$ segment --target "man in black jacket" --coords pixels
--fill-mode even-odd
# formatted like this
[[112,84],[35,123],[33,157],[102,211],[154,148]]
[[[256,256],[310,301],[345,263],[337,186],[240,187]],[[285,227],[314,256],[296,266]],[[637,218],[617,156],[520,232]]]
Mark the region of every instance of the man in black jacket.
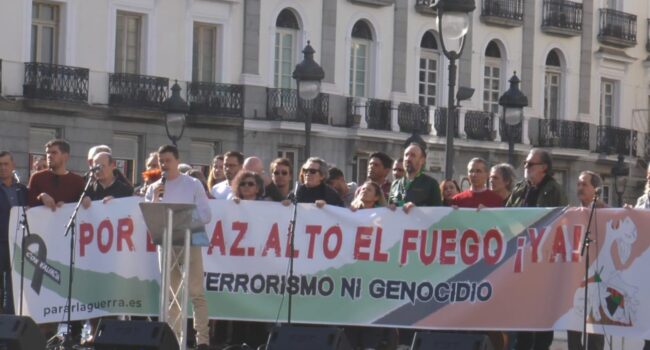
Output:
[[441,195],[438,182],[433,178],[423,173],[426,160],[426,153],[424,147],[417,143],[413,142],[405,149],[403,161],[404,167],[406,172],[404,176],[398,180],[393,181],[389,197],[389,202],[393,207],[397,206],[402,207],[406,213],[413,207],[418,206],[441,206]]
[[11,153],[4,151],[0,151],[0,186],[2,189],[0,192],[0,275],[2,278],[0,281],[0,307],[3,314],[14,314],[11,274],[11,263],[9,255],[8,231],[10,211],[13,206],[26,206],[27,187],[17,182],[17,178],[15,175],[15,164]]

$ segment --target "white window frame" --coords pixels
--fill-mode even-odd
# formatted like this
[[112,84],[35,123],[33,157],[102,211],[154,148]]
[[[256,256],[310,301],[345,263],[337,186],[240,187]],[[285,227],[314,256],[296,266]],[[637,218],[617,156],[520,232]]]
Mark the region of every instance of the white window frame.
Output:
[[[422,48],[418,62],[417,69],[418,74],[417,83],[418,102],[422,105],[436,106],[440,100],[441,93],[440,89],[441,83],[439,85],[441,73],[440,67],[441,61],[441,54],[435,50]],[[432,97],[428,93],[428,87],[434,85],[435,93]],[[429,68],[430,61],[435,61],[434,67],[436,71],[431,71]],[[435,73],[435,77],[432,82],[429,79],[429,73]],[[421,66],[421,60],[425,60],[427,66],[423,69]],[[424,95],[419,91],[422,84],[424,84]],[[424,73],[425,80],[421,81],[420,74]],[[434,103],[427,103],[432,98]]]
[[[562,82],[562,72],[560,67],[550,66],[546,66],[546,69],[544,79],[544,99],[543,97],[544,105],[544,118],[548,120],[554,119],[557,120],[561,119],[561,100],[563,95]],[[557,88],[556,101],[551,101],[552,93],[551,94],[553,87]],[[556,115],[554,116],[550,113],[552,104],[555,104]],[[557,79],[557,84],[553,84],[552,81],[554,77]]]
[[[121,73],[142,74],[143,40],[144,15],[140,13],[118,10],[116,15],[115,34],[115,48],[114,52],[115,56],[114,60],[115,64],[114,71]],[[125,28],[125,32],[122,34],[123,38],[121,39],[122,43],[121,48],[118,48],[118,21],[123,18],[127,27],[129,23],[129,19],[137,19],[137,36],[135,66],[135,71],[129,71],[127,69],[129,60],[127,56],[127,53],[129,45],[128,39],[129,27]],[[123,62],[118,62],[118,51],[123,51]]]
[[[58,64],[59,60],[59,45],[61,33],[61,19],[62,7],[55,3],[33,1],[31,4],[32,8],[30,12],[33,17],[33,11],[33,6],[42,7],[52,7],[54,20],[43,20],[39,18],[35,18],[31,17],[30,28],[30,61],[35,62]],[[52,38],[51,61],[43,61],[43,50],[41,50],[43,33],[43,29],[48,28],[52,29]],[[33,37],[33,32],[35,26],[36,28],[36,38]]]
[[357,184],[362,184],[366,181],[367,177],[367,172],[370,158],[368,153],[358,153],[355,158],[355,180]]
[[[503,74],[502,59],[491,57],[487,57],[486,56],[482,74],[483,92],[483,110],[487,112],[498,113],[499,109],[498,101],[501,94],[502,86],[502,76]],[[492,82],[497,81],[498,85],[498,89],[492,89]],[[492,76],[494,69],[498,69],[499,73],[497,77]],[[486,77],[485,71],[489,67],[490,75]],[[494,100],[490,97],[496,92],[496,99]],[[489,79],[489,84],[485,84],[485,79]],[[486,101],[486,91],[488,94],[488,98]]]
[[[618,91],[618,82],[614,80],[602,78],[600,86],[600,112],[599,121],[600,125],[605,126],[615,126],[618,119],[618,103],[617,99]],[[606,103],[608,94],[611,96],[611,104],[610,108],[611,110],[610,115],[607,115],[607,107]],[[606,91],[608,86],[612,88],[610,94]]]
[[[366,98],[371,97],[370,88],[370,73],[372,72],[371,65],[373,46],[373,42],[369,40],[352,37],[350,49],[349,82],[348,91],[351,97],[357,97]],[[363,82],[364,91],[363,94],[358,94],[356,84],[357,73],[360,72],[357,68],[356,62],[357,54],[357,46],[366,46],[365,68],[364,72],[365,74]]]
[[[193,24],[192,47],[192,81],[201,82],[216,82],[217,76],[217,69],[219,41],[219,26],[215,24],[195,21]],[[213,32],[211,56],[206,64],[204,60],[204,53],[209,49],[204,46],[204,38],[209,30]],[[211,74],[206,77],[205,72],[207,66],[210,66]],[[197,45],[195,51],[195,44]]]
[[[146,75],[153,75],[156,68],[156,55],[152,54],[156,52],[156,40],[154,31],[150,28],[156,28],[156,21],[155,10],[156,4],[155,0],[110,0],[109,5],[108,18],[107,43],[106,70],[109,72],[114,72],[115,66],[116,47],[117,19],[117,12],[120,11],[138,14],[142,14],[140,64],[139,74]],[[191,54],[191,33],[188,46]],[[191,65],[187,64],[187,70],[191,73]],[[188,81],[191,77],[190,75],[187,77]]]
[[[277,88],[288,88],[295,89],[296,85],[295,80],[291,77],[297,61],[298,43],[299,31],[291,28],[276,27],[275,30],[273,53],[273,86]],[[283,50],[287,48],[283,46],[284,38],[288,36],[291,36],[290,51],[287,56],[283,54]],[[288,61],[289,61],[289,72],[282,71],[282,63]],[[289,77],[289,86],[282,85],[282,77]]]

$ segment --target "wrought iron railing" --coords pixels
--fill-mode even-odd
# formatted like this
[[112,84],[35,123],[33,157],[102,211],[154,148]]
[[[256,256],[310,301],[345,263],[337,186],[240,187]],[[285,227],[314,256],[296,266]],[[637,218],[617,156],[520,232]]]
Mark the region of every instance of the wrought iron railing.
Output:
[[87,102],[88,98],[89,76],[89,69],[45,63],[30,62],[25,64],[25,69],[23,91],[24,97],[57,100]]
[[619,154],[636,156],[637,152],[637,131],[612,126],[600,125],[597,130],[597,139],[596,152],[608,154]]
[[637,16],[623,12],[610,9],[600,9],[600,28],[598,38],[602,40],[607,37],[618,39],[624,41],[636,43],[636,37],[637,31],[636,27],[637,23]]
[[[434,127],[436,131],[437,136],[446,136],[447,127],[447,123],[448,109],[445,107],[439,107],[435,109],[434,118]],[[454,137],[459,137],[458,111],[456,108],[455,118],[454,133]]]
[[160,77],[123,73],[111,73],[109,76],[109,105],[141,108],[162,108],[167,97],[168,93],[169,79]]
[[520,124],[510,126],[505,123],[502,118],[499,121],[499,126],[501,138],[503,142],[509,142],[509,138],[510,134],[514,143],[522,143],[523,126],[523,122],[518,123]]
[[376,99],[368,99],[366,102],[366,120],[369,129],[384,130],[391,130],[391,101]]
[[494,130],[494,113],[482,111],[467,111],[465,114],[465,127],[464,129],[466,134],[469,139],[477,140],[490,141],[494,140],[495,133]]
[[429,106],[425,106],[411,103],[400,103],[398,107],[398,124],[401,132],[413,133],[413,132],[417,133],[428,134],[431,130],[431,126],[429,122]]
[[192,82],[188,84],[187,96],[187,100],[190,106],[190,111],[193,113],[210,114],[222,116],[239,117],[243,117],[243,86],[239,85],[223,84],[207,82]]
[[523,4],[523,0],[482,0],[482,9],[481,16],[488,17],[496,17],[503,18],[516,21],[523,21],[524,8]]
[[416,11],[423,14],[432,15],[436,15],[437,11],[432,8],[431,5],[434,1],[435,0],[416,0],[415,7]]
[[553,27],[578,31],[582,31],[583,4],[565,0],[544,0],[543,4],[542,23],[542,27]]
[[589,150],[589,139],[590,131],[589,124],[584,122],[550,119],[539,119],[538,147],[558,147]]
[[311,123],[324,124],[329,124],[329,94],[320,93],[316,98],[310,101],[300,100],[301,106],[298,106],[298,94],[296,89],[274,88],[267,88],[267,119],[273,120],[292,121],[305,121],[305,113],[311,113]]

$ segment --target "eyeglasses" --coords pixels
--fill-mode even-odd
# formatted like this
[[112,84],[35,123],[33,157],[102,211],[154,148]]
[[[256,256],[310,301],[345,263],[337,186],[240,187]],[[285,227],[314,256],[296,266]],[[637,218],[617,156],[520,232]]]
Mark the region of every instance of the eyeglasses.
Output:
[[546,163],[540,162],[531,162],[525,161],[523,164],[524,168],[528,168],[527,169],[537,165],[543,165]]
[[404,170],[405,169],[397,168],[393,168],[395,169],[391,169],[395,172],[403,172]]
[[309,168],[303,168],[301,169],[303,173],[308,173],[312,175],[314,175],[320,172],[320,170],[319,169]]
[[275,171],[274,170],[273,175],[279,176],[278,175],[286,176],[290,173],[287,171]]
[[255,187],[257,184],[253,181],[243,181],[245,182],[240,182],[239,187]]

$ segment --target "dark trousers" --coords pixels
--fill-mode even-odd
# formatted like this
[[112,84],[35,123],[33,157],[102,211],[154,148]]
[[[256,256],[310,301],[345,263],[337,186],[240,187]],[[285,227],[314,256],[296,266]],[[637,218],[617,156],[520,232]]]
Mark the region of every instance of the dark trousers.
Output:
[[644,344],[643,350],[650,350],[650,340],[646,340]]
[[13,296],[11,272],[11,266],[9,256],[9,250],[8,243],[2,241],[0,245],[0,311],[4,314],[15,314],[13,300]]
[[553,331],[546,332],[517,332],[516,343],[515,350],[548,350],[553,340]]
[[[582,342],[582,332],[572,331],[567,331],[568,349],[571,350],[583,350],[584,348]],[[604,350],[604,335],[598,334],[588,334],[588,350]]]

